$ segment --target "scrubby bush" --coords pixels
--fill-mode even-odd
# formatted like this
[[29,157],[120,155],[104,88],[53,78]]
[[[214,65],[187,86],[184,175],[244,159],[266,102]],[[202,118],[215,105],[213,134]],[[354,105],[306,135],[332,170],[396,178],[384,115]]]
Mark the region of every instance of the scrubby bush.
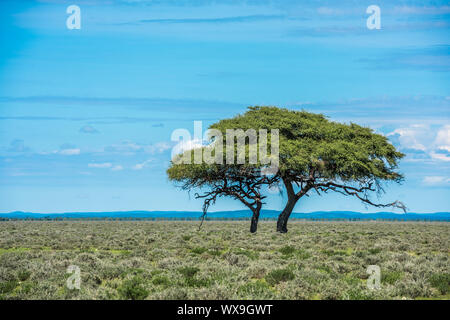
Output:
[[287,269],[276,269],[278,270],[273,270],[267,274],[266,278],[267,282],[272,285],[278,284],[279,283],[285,281],[293,280],[295,277],[294,273],[291,270]]
[[201,247],[195,247],[197,248],[192,248],[191,251],[192,253],[201,255],[202,254],[207,251],[207,248]]
[[19,281],[25,281],[30,278],[31,272],[27,270],[20,270],[19,272],[18,270],[17,277]]
[[169,278],[165,276],[160,275],[158,276],[157,276],[152,279],[152,283],[155,285],[159,285],[161,286],[168,287],[171,283],[170,279]]
[[291,246],[284,246],[278,250],[284,255],[291,255],[297,250],[293,247]]
[[432,287],[433,287],[439,290],[439,292],[443,295],[450,293],[450,273],[445,273],[447,274],[434,274],[430,277],[429,281]]
[[144,283],[143,279],[135,275],[132,279],[124,280],[122,284],[118,289],[119,296],[123,299],[132,300],[141,300],[145,299],[148,295],[149,294],[148,290],[144,287]]
[[402,276],[402,272],[398,271],[385,271],[381,273],[381,283],[384,283],[392,285],[399,280]]
[[198,272],[200,269],[196,267],[186,266],[187,267],[179,268],[178,270],[183,276],[187,278],[191,278],[195,276]]
[[9,280],[11,281],[0,282],[0,294],[5,294],[10,292],[14,290],[18,285],[18,284],[17,280]]
[[255,281],[247,283],[239,287],[237,292],[240,298],[247,299],[269,299],[273,297],[274,295],[270,288],[270,287],[265,281],[257,280],[259,281]]

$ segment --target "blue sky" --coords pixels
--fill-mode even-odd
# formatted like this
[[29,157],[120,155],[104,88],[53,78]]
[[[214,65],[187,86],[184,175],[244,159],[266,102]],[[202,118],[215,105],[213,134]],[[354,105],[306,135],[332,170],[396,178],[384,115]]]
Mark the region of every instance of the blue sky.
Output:
[[[0,212],[21,211],[48,212],[131,210],[201,210],[201,202],[178,190],[168,181],[165,172],[175,143],[170,140],[171,133],[179,127],[193,131],[193,121],[203,121],[204,128],[217,120],[243,112],[248,105],[274,105],[323,113],[335,120],[366,125],[389,137],[398,148],[407,154],[399,167],[407,178],[401,186],[389,185],[382,201],[401,199],[414,212],[450,211],[450,7],[447,1],[201,1],[101,1],[0,1]],[[294,211],[342,210],[377,211],[340,195],[328,195],[324,197],[312,196],[299,202]],[[81,30],[68,30],[66,8],[73,3],[81,7]],[[381,30],[368,30],[366,8],[374,3],[381,8]],[[221,199],[212,210],[243,209],[239,202]],[[278,194],[270,194],[266,209],[281,209],[284,201]]]

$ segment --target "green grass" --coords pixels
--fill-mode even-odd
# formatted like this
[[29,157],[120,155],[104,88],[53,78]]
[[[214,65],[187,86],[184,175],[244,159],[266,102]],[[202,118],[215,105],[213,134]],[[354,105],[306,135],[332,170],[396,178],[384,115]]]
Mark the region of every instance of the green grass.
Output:
[[443,295],[450,293],[450,276],[449,272],[444,274],[433,274],[430,278],[430,284],[435,288]]
[[288,256],[293,254],[296,250],[294,247],[290,246],[284,246],[278,250],[284,255]]
[[187,278],[191,278],[195,276],[198,272],[200,269],[196,267],[185,267],[178,269],[178,270],[183,276]]
[[[305,299],[449,299],[449,259],[450,223],[388,222],[314,222],[308,221],[290,222],[287,235],[274,232],[274,222],[261,222],[256,234],[248,233],[248,222],[232,222],[206,221],[199,232],[197,222],[153,221],[2,221],[0,225],[0,299]],[[369,276],[366,271],[368,265],[378,265],[381,270],[381,289],[369,290],[365,284]],[[70,290],[65,286],[69,276],[66,272],[69,265],[79,266],[81,273],[81,290]]]
[[21,247],[14,247],[12,248],[0,248],[0,256],[6,253],[18,253],[25,252],[31,250],[31,248]]
[[141,277],[136,276],[131,279],[125,280],[124,280],[118,289],[119,296],[123,299],[130,300],[141,300],[145,299],[148,295],[149,293],[147,289],[145,287],[144,281]]
[[294,273],[291,270],[287,269],[275,269],[277,270],[273,270],[267,275],[266,280],[269,284],[274,285],[279,284],[277,283],[293,280],[295,277]]
[[392,285],[394,285],[397,281],[401,279],[402,275],[402,272],[398,271],[384,271],[381,275],[381,281],[382,283],[386,283]]

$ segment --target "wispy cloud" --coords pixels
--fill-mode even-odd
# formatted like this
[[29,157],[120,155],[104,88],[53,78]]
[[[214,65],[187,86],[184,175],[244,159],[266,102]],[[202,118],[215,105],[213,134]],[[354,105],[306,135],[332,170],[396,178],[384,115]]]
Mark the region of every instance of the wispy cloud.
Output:
[[[65,143],[60,146],[59,150],[56,150],[50,153],[51,154],[55,154],[67,156],[79,155],[81,153],[81,149],[76,147],[75,145],[69,143]],[[39,154],[49,154],[46,152],[42,152]]]
[[100,132],[92,126],[90,125],[86,125],[82,127],[81,127],[79,131],[80,133],[95,134]]
[[149,164],[153,161],[155,160],[152,159],[150,159],[145,161],[141,163],[139,163],[137,164],[132,167],[133,170],[141,170],[145,168]]
[[81,151],[81,150],[77,148],[73,148],[71,149],[64,149],[59,151],[58,153],[62,155],[79,155]]
[[100,169],[109,169],[112,171],[121,171],[124,169],[122,165],[114,165],[110,162],[106,162],[102,163],[89,163],[88,166],[89,168]]
[[422,182],[426,185],[431,186],[442,185],[446,185],[450,184],[450,178],[445,176],[427,176],[423,178]]
[[153,144],[146,144],[138,143],[130,141],[124,141],[120,143],[107,146],[100,150],[96,151],[98,153],[111,153],[125,155],[133,155],[139,153],[154,154],[161,153],[171,148],[173,146],[167,142],[160,142]]
[[120,171],[124,169],[123,166],[119,165],[116,165],[112,167],[111,170],[114,171]]
[[89,163],[88,166],[90,168],[110,168],[112,167],[112,163],[108,162],[104,162],[106,163]]
[[284,19],[287,17],[280,15],[250,15],[246,16],[235,16],[227,17],[205,18],[185,18],[163,19],[145,19],[139,20],[135,22],[125,23],[119,23],[122,24],[145,24],[150,23],[173,24],[207,24],[211,23],[218,24],[239,23],[254,22],[262,22],[270,20],[277,20]]

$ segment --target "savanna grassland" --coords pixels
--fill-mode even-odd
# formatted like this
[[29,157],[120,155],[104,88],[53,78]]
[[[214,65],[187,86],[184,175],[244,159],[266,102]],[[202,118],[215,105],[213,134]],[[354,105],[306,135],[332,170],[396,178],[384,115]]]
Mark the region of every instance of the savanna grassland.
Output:
[[[290,222],[288,234],[275,233],[275,222],[261,222],[257,234],[248,233],[249,222],[206,221],[199,232],[199,222],[165,221],[2,221],[0,225],[0,299],[449,299],[450,223],[390,222],[318,222],[306,221]],[[378,265],[381,269],[381,289],[367,289],[366,281],[369,276],[366,271],[368,265]],[[81,271],[81,290],[67,288],[66,281],[72,275],[66,272],[69,265],[77,265]]]

